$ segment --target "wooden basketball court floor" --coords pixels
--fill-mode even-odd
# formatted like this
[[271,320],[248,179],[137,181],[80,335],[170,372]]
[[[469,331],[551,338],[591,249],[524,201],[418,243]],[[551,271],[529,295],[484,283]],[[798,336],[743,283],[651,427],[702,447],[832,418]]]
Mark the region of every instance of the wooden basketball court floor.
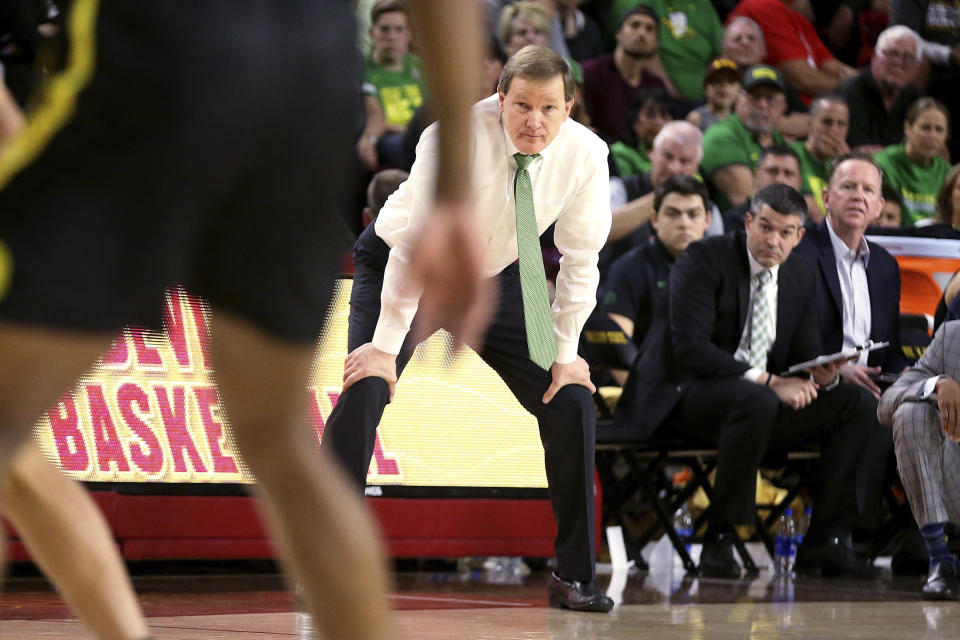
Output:
[[[415,640],[574,640],[701,639],[705,640],[805,638],[870,639],[960,638],[960,602],[929,603],[919,600],[920,578],[885,575],[869,583],[832,579],[797,579],[791,582],[776,581],[766,572],[751,580],[713,580],[685,578],[680,569],[600,577],[600,585],[606,589],[614,582],[614,597],[620,602],[610,615],[575,613],[548,609],[544,587],[548,574],[539,571],[522,580],[493,573],[458,574],[454,571],[422,570],[397,572],[391,599],[394,609],[394,638]],[[208,569],[200,575],[135,575],[135,583],[156,640],[274,640],[310,637],[297,629],[306,618],[294,612],[294,599],[274,572],[264,571],[218,573]],[[79,625],[41,577],[13,575],[0,602],[0,639],[85,640],[91,638]]]

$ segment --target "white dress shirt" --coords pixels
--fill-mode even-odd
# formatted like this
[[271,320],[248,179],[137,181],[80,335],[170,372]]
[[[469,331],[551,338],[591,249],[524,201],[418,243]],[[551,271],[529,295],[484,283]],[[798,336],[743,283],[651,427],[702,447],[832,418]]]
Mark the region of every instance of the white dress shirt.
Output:
[[[850,249],[834,231],[828,218],[827,226],[835,257],[842,299],[843,350],[865,344],[869,339],[872,326],[871,315],[871,304],[866,271],[869,263],[869,248],[865,239],[861,237],[860,246],[855,250]],[[864,352],[859,355],[858,364],[867,365],[868,354]]]
[[[561,255],[552,314],[558,349],[557,363],[575,361],[580,332],[594,305],[599,276],[597,268],[598,253],[608,237],[611,221],[606,144],[587,128],[567,118],[554,139],[529,166],[537,224],[540,235],[555,221],[554,241]],[[437,157],[437,128],[434,123],[423,132],[409,179],[389,198],[376,219],[375,233],[391,248],[384,276],[380,315],[372,342],[378,350],[398,354],[418,307],[421,289],[412,284],[404,271],[410,260],[410,250],[419,228],[428,220],[434,186]],[[501,124],[496,94],[474,105],[472,121],[471,160],[474,203],[484,238],[483,268],[485,277],[493,277],[518,258],[513,181],[517,167],[513,154],[518,151]]]
[[[753,307],[759,283],[756,277],[760,272],[767,269],[754,258],[748,248],[747,253],[750,271],[750,289],[747,315],[740,342],[734,355],[735,359],[749,364],[749,356],[751,337],[751,324]],[[766,288],[769,313],[769,332],[771,337],[770,344],[771,349],[776,339],[779,264],[769,268],[771,278]],[[742,378],[754,382],[760,382],[760,377],[766,373],[764,369],[752,367],[743,374]]]

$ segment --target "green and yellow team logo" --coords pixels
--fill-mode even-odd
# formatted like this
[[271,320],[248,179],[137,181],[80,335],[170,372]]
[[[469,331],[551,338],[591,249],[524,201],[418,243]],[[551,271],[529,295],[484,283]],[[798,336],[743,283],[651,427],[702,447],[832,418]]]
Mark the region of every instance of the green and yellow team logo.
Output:
[[13,268],[13,258],[11,253],[4,242],[0,239],[0,301],[4,300],[12,280]]

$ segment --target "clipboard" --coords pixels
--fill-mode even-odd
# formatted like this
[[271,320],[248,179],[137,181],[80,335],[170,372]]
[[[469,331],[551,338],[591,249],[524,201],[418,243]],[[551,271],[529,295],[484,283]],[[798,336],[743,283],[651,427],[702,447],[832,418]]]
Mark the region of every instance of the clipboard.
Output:
[[841,360],[850,359],[862,353],[889,347],[889,342],[877,342],[869,341],[863,345],[842,350],[832,354],[819,356],[816,358],[794,365],[784,372],[780,374],[781,377],[790,375],[818,366]]

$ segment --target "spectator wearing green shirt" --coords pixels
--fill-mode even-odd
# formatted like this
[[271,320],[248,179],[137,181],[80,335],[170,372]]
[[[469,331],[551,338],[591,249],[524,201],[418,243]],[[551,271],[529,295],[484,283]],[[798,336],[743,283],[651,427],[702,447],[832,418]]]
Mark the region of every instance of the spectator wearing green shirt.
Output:
[[703,82],[705,71],[710,60],[721,55],[723,40],[723,27],[711,0],[615,0],[611,10],[612,16],[622,16],[630,9],[639,5],[647,5],[655,10],[660,19],[658,60],[662,68],[652,67],[652,71],[668,79],[679,96],[689,101],[698,101],[703,99]]
[[371,52],[364,65],[363,101],[366,118],[366,125],[357,146],[359,156],[368,169],[375,170],[381,163],[398,164],[401,156],[402,134],[416,110],[425,100],[425,82],[420,59],[409,53],[411,34],[407,12],[400,0],[378,0],[371,11]]
[[667,94],[661,89],[641,90],[631,107],[631,119],[634,138],[631,142],[617,141],[610,145],[610,152],[616,175],[624,179],[636,174],[650,172],[651,162],[649,154],[653,146],[654,140],[664,125],[673,119]]
[[944,158],[950,123],[949,115],[944,105],[933,98],[925,97],[915,101],[908,111],[904,123],[905,143],[891,146],[876,154],[875,159],[884,172],[884,180],[899,192],[903,201],[902,226],[912,226],[935,215],[937,197],[950,165]]
[[786,109],[783,77],[778,70],[768,65],[756,65],[744,71],[743,88],[738,96],[733,115],[709,127],[704,136],[704,155],[701,165],[702,170],[714,186],[715,202],[722,211],[743,204],[753,193],[753,170],[756,166],[761,150],[775,143],[783,143],[784,139],[775,129],[775,125]]
[[816,223],[823,219],[825,212],[823,201],[823,189],[827,186],[831,163],[836,158],[850,150],[846,141],[849,128],[849,110],[843,98],[837,95],[826,95],[815,99],[811,106],[811,131],[805,142],[796,142],[791,144],[797,153],[800,160],[803,182],[801,190],[808,202],[808,213]]

